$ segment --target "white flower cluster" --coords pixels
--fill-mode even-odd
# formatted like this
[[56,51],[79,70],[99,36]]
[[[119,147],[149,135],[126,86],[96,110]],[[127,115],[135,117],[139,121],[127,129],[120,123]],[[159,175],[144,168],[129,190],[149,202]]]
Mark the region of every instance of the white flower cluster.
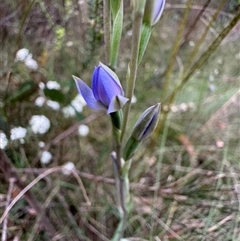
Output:
[[7,146],[8,142],[6,135],[4,133],[0,133],[0,149],[3,149]]
[[11,140],[20,140],[21,143],[24,143],[24,139],[26,135],[27,131],[28,130],[22,127],[15,127],[11,129],[10,134],[11,134],[10,137]]
[[75,171],[75,167],[74,163],[70,162],[67,162],[62,168],[62,173],[65,175],[70,175],[71,174],[74,169]]
[[71,101],[71,104],[63,108],[62,111],[65,118],[66,118],[70,117],[75,116],[77,110],[77,112],[82,112],[84,106],[86,106],[86,103],[82,96],[78,95]]
[[81,124],[80,126],[79,124],[78,132],[80,136],[84,136],[83,137],[88,135],[89,133],[89,127],[87,125]]
[[36,134],[44,134],[49,130],[50,126],[50,121],[46,116],[42,115],[33,115],[29,121],[29,123],[33,132]]
[[[24,139],[26,135],[27,131],[27,129],[19,126],[20,127],[13,127],[10,131],[10,139],[11,141],[18,140],[23,144],[25,142]],[[6,135],[4,135],[6,134],[1,132],[0,135],[0,149],[4,149],[8,144],[8,140]]]
[[23,62],[26,66],[28,68],[32,70],[37,70],[38,68],[38,63],[33,59],[32,55],[29,51],[29,50],[25,48],[21,48],[23,49],[18,50],[16,54],[15,60],[18,61],[19,61]]
[[40,162],[45,165],[50,163],[50,162],[52,158],[52,154],[51,153],[47,151],[44,151],[41,153]]
[[[40,96],[35,99],[35,105],[41,107],[45,104],[49,107],[53,109],[54,110],[59,110],[60,108],[60,104],[58,102],[50,100],[47,100],[46,97],[42,96]],[[58,82],[50,80],[46,83],[46,87],[49,89],[53,89],[60,90],[61,88],[61,87]],[[42,89],[46,88],[45,87],[45,84],[42,82],[39,83],[39,88]]]

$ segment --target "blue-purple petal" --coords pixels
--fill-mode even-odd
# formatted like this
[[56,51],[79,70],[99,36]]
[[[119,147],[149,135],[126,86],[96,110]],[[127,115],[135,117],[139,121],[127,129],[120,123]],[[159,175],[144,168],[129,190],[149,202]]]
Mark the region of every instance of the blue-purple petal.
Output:
[[75,76],[73,76],[74,79],[79,93],[84,99],[89,107],[94,109],[97,110],[106,110],[106,108],[100,101],[96,100],[93,94],[93,92],[89,86],[83,81],[79,78]]
[[166,0],[158,0],[154,1],[154,7],[152,19],[152,24],[155,24],[160,18],[164,9],[165,1]]
[[115,73],[106,66],[102,64],[99,65],[99,66],[95,68],[93,75],[92,82],[92,88],[94,97],[101,102],[107,107],[109,106],[112,99],[117,95],[124,95],[124,93],[119,81]]

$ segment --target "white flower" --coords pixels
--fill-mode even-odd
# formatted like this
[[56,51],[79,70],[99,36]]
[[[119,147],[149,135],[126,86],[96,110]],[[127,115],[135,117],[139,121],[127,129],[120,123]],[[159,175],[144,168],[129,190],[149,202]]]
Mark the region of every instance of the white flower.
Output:
[[60,104],[59,103],[55,101],[47,100],[46,104],[51,108],[55,110],[59,110],[60,108]]
[[4,133],[0,133],[0,149],[3,149],[7,146],[8,142],[6,135]]
[[72,41],[68,41],[66,44],[67,47],[69,47],[73,46],[73,42]]
[[40,107],[43,106],[44,102],[45,102],[45,98],[41,96],[40,96],[36,98],[35,101],[35,105]]
[[72,107],[73,106],[76,111],[81,112],[82,112],[84,106],[86,106],[86,102],[85,101],[81,95],[77,95],[71,102]]
[[15,127],[11,129],[10,134],[11,134],[10,137],[11,140],[15,140],[20,139],[21,143],[22,142],[24,137],[26,136],[27,131],[28,130],[22,127]]
[[47,132],[49,130],[50,126],[50,122],[48,118],[46,116],[42,115],[34,115],[34,117],[33,115],[29,121],[30,127],[31,125],[32,131],[36,134],[43,134]]
[[208,89],[212,92],[214,92],[216,88],[214,84],[210,84],[208,87]]
[[50,89],[56,89],[57,90],[61,89],[61,87],[58,82],[49,80],[46,84],[47,88]]
[[192,47],[195,46],[195,42],[193,41],[189,41],[189,45]]
[[37,70],[38,66],[38,62],[37,64],[36,60],[32,59],[31,57],[27,56],[27,57],[24,61],[25,64],[27,68],[28,68],[32,70]]
[[217,75],[219,75],[219,71],[216,67],[214,70],[214,74]]
[[45,143],[41,141],[39,141],[38,144],[39,147],[42,148],[45,146]]
[[65,175],[70,175],[75,168],[75,167],[74,163],[70,162],[66,163],[62,168],[62,173]]
[[178,107],[175,105],[171,105],[170,110],[174,113],[178,112]]
[[135,95],[133,95],[131,101],[132,105],[133,104],[137,102],[137,99]]
[[16,58],[15,56],[16,61],[24,61],[27,57],[29,54],[29,50],[25,48],[21,48],[23,49],[18,50],[16,54]]
[[179,107],[182,112],[186,112],[188,109],[188,107],[186,103],[181,103]]
[[89,133],[89,127],[86,125],[79,125],[78,132],[80,136],[87,136]]
[[76,113],[75,112],[74,108],[71,106],[67,106],[63,108],[62,111],[65,118],[69,118],[70,117],[75,116]]
[[45,87],[45,83],[41,82],[40,81],[38,85],[40,89],[44,89]]
[[49,164],[52,158],[52,154],[51,153],[47,151],[43,151],[41,155],[40,160],[42,164]]

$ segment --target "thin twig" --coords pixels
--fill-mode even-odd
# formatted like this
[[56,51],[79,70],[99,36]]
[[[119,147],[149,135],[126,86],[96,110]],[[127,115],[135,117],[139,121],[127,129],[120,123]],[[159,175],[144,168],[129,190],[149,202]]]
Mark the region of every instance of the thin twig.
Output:
[[[11,196],[15,180],[15,178],[10,178],[9,181],[9,186],[7,195],[6,204],[6,210],[9,204],[10,204]],[[7,215],[5,219],[4,219],[2,231],[2,241],[6,241],[7,239],[7,229],[8,217]]]
[[76,178],[80,188],[82,192],[84,197],[87,204],[87,205],[91,206],[91,204],[90,199],[89,199],[86,191],[83,184],[81,179],[78,174],[75,170],[72,170],[72,173],[75,178]]
[[[15,184],[16,184],[21,191],[20,192],[12,201],[11,203],[6,209],[0,219],[0,224],[2,223],[11,209],[22,196],[24,195],[26,199],[29,203],[35,210],[38,213],[42,212],[41,211],[41,207],[35,199],[31,192],[29,190],[38,182],[43,178],[52,173],[57,171],[61,171],[63,167],[56,167],[49,169],[45,172],[40,175],[29,184],[25,187],[25,186],[20,179],[17,174],[15,170],[12,168],[10,163],[2,150],[0,148],[0,164],[1,162],[0,168],[6,176],[7,177],[14,177],[16,180]],[[43,225],[46,229],[48,231],[54,236],[56,232],[54,228],[46,216],[43,216],[42,223]]]

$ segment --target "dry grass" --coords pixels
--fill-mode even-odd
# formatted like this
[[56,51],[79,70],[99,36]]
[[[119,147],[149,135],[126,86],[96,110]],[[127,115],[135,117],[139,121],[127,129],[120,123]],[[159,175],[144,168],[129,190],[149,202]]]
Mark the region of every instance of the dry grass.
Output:
[[[110,119],[101,113],[95,113],[86,107],[74,117],[65,119],[61,111],[54,111],[47,106],[37,107],[34,103],[35,99],[44,93],[38,87],[39,82],[46,83],[49,79],[59,81],[64,99],[60,101],[61,108],[67,106],[77,93],[71,75],[77,75],[89,82],[92,69],[103,56],[102,49],[102,35],[101,0],[80,4],[67,1],[59,3],[34,1],[31,7],[31,1],[7,2],[1,2],[0,25],[2,42],[0,80],[0,102],[3,108],[0,112],[0,128],[7,133],[13,126],[22,126],[28,128],[28,132],[24,143],[11,140],[0,156],[0,235],[3,240],[62,240],[75,241],[110,240],[118,222],[118,215],[112,165],[109,155],[111,151],[111,138]],[[177,94],[173,104],[163,106],[163,113],[169,113],[155,140],[147,140],[134,157],[130,178],[133,203],[125,236],[132,240],[236,241],[240,240],[240,142],[240,103],[239,40],[239,23],[229,34],[204,66],[191,76],[188,83]],[[194,27],[192,27],[197,12],[199,14],[205,2],[193,2],[181,38],[179,50],[172,66],[172,71],[167,94],[163,92],[166,69],[170,61],[176,34],[186,5],[180,1],[174,2],[168,1],[162,21],[155,28],[147,52],[139,69],[136,90],[137,102],[133,105],[129,130],[143,110],[156,102],[163,101],[181,78],[182,73],[192,51],[219,5],[219,1],[210,1],[204,12],[199,15]],[[216,19],[207,32],[206,38],[201,44],[195,57],[194,62],[238,12],[236,1],[228,1],[224,6]],[[118,72],[120,79],[124,80],[129,54],[130,32],[131,18],[126,15]],[[36,135],[30,131],[28,122],[33,114],[47,115],[51,122],[51,129],[45,135]],[[36,71],[31,71],[22,64],[14,62],[15,54],[22,47],[28,48],[41,67]],[[50,151],[53,156],[50,164],[41,164],[40,159],[42,151]],[[80,123],[89,125],[90,133],[85,137],[80,136],[77,131]],[[73,162],[76,168],[68,175],[62,174],[62,168],[68,162]],[[46,142],[43,148],[38,146],[39,141]],[[131,10],[126,3],[126,14]],[[23,83],[30,83],[27,88]]]

